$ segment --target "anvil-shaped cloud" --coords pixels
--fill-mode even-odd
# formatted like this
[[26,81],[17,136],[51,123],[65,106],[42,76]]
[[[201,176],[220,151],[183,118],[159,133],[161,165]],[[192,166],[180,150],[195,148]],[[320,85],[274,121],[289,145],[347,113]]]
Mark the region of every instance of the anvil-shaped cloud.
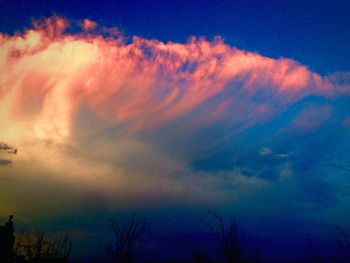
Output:
[[[348,100],[349,88],[336,82],[334,78],[318,75],[294,60],[282,58],[278,59],[268,58],[256,53],[243,51],[228,45],[219,37],[211,41],[200,38],[190,38],[187,43],[164,42],[136,37],[128,38],[115,29],[99,27],[95,22],[88,20],[76,24],[81,26],[83,31],[69,33],[69,21],[59,17],[52,17],[42,21],[35,21],[33,28],[11,36],[0,34],[0,139],[18,145],[22,153],[11,168],[0,167],[6,175],[21,173],[30,176],[37,174],[50,175],[94,191],[100,191],[111,198],[126,202],[142,196],[144,200],[177,200],[188,202],[228,202],[284,182],[303,169],[304,162],[293,156],[313,155],[316,149],[306,146],[316,136],[327,136],[340,127],[344,134],[348,134],[348,115],[345,104]],[[270,149],[277,155],[259,154],[259,149]],[[310,164],[308,169],[314,171],[314,166]]]

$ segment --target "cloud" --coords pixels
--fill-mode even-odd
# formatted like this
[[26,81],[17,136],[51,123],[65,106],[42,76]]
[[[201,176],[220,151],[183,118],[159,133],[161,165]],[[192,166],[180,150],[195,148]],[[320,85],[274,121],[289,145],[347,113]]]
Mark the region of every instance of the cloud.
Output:
[[30,121],[33,125],[32,132],[39,138],[62,139],[71,136],[73,117],[82,106],[90,108],[100,116],[113,122],[125,125],[132,132],[157,129],[187,116],[203,107],[205,114],[198,115],[196,126],[223,120],[248,127],[270,118],[290,104],[309,95],[327,96],[336,92],[331,83],[294,61],[287,59],[272,59],[230,47],[218,38],[211,42],[201,39],[191,39],[187,44],[166,43],[134,37],[131,43],[125,43],[123,39],[106,39],[98,35],[94,36],[79,34],[73,35],[63,33],[69,23],[58,17],[53,17],[41,22],[35,22],[35,28],[20,35],[10,36],[2,35],[1,64],[2,79],[0,85],[0,99],[9,101],[10,107],[6,109],[13,117]]
[[293,170],[291,166],[291,163],[285,163],[278,167],[278,172],[280,181],[281,180],[285,180],[290,179],[293,175]]
[[334,83],[336,83],[343,86],[344,88],[344,92],[349,92],[350,80],[350,71],[347,71],[343,72],[337,72],[333,73],[327,77]]
[[290,123],[290,127],[293,129],[298,130],[298,132],[309,132],[313,131],[317,129],[322,125],[327,123],[331,118],[332,112],[332,108],[328,105],[314,105],[310,104],[302,110],[294,120]]
[[343,121],[343,122],[346,127],[350,127],[350,116],[348,117],[346,117]]
[[3,142],[0,142],[0,151],[4,151],[8,153],[16,154],[17,153],[17,149],[14,147]]
[[259,151],[259,155],[264,156],[270,156],[272,155],[273,157],[284,158],[290,157],[292,154],[292,152],[284,153],[276,153],[271,149],[267,147],[262,147]]
[[6,166],[12,164],[12,161],[8,159],[0,159],[0,166]]
[[259,152],[260,155],[265,156],[271,155],[273,152],[270,148],[264,147],[260,149]]
[[96,29],[97,25],[97,23],[89,19],[84,19],[82,23],[81,24],[82,29],[85,31],[90,31]]
[[280,153],[276,155],[281,158],[285,158],[290,157],[293,153],[294,152],[290,152],[286,153]]
[[[52,17],[42,21],[34,21],[34,27],[13,35],[0,34],[0,118],[1,122],[0,137],[20,148],[21,152],[12,173],[25,171],[26,179],[41,173],[43,178],[54,178],[96,194],[96,206],[108,207],[107,202],[130,204],[138,204],[139,200],[163,203],[177,201],[199,203],[226,201],[230,202],[271,187],[280,179],[298,178],[297,173],[303,168],[292,159],[300,157],[309,140],[301,138],[301,134],[311,136],[331,121],[337,123],[337,99],[347,99],[349,93],[347,88],[327,76],[321,76],[294,60],[285,58],[275,59],[238,49],[227,44],[219,37],[209,41],[203,38],[191,38],[185,43],[164,42],[136,37],[128,38],[116,29],[107,31],[88,19],[79,24],[83,28],[83,32],[67,33],[71,23],[59,17]],[[205,170],[203,163],[213,170]],[[307,100],[317,100],[309,103],[305,106]],[[194,165],[200,161],[203,165]]]

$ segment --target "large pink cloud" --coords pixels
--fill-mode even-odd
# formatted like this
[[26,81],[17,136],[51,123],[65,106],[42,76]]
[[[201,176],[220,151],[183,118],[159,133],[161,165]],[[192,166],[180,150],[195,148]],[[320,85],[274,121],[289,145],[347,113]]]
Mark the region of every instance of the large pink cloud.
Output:
[[[8,213],[20,203],[24,205],[19,210],[29,209],[27,196],[38,192],[36,188],[30,188],[34,181],[52,181],[56,190],[56,182],[68,182],[68,192],[95,191],[104,195],[114,203],[128,205],[149,200],[161,203],[173,200],[200,202],[217,201],[220,205],[272,186],[271,182],[263,176],[268,164],[260,165],[253,157],[252,166],[249,161],[236,163],[236,159],[244,159],[246,153],[255,152],[263,147],[274,152],[270,157],[277,157],[284,162],[276,168],[279,178],[289,179],[294,176],[294,165],[286,161],[294,149],[279,149],[279,137],[284,132],[289,136],[315,133],[339,113],[334,102],[336,97],[349,93],[347,86],[342,85],[348,75],[325,77],[311,71],[305,66],[291,59],[272,59],[256,53],[243,51],[228,45],[219,37],[211,41],[200,38],[190,38],[187,43],[164,42],[136,37],[129,39],[116,29],[99,27],[95,22],[88,20],[78,21],[75,26],[83,28],[81,33],[69,33],[69,26],[75,24],[58,17],[52,17],[42,21],[35,21],[33,28],[13,35],[0,34],[0,139],[7,145],[13,145],[20,150],[18,155],[11,155],[11,161],[5,151],[0,152],[0,157],[3,161],[0,174],[21,183],[10,186],[3,184],[0,193],[11,198],[0,198],[0,213]],[[205,159],[221,152],[219,158],[233,167],[214,172],[202,170],[192,163]],[[341,114],[343,123],[349,126],[349,113]],[[316,102],[303,101],[311,97],[318,97]],[[47,198],[47,207],[52,207],[52,198]],[[251,127],[258,127],[252,133],[246,132]],[[283,121],[269,125],[282,116]],[[20,188],[22,197],[17,197]]]
[[[131,132],[157,129],[197,111],[199,112],[184,126],[203,125],[218,121],[234,123],[244,123],[243,127],[249,127],[258,122],[266,121],[292,103],[308,95],[327,96],[334,96],[337,92],[336,88],[327,78],[323,78],[297,62],[289,59],[274,59],[265,57],[256,53],[242,51],[226,44],[219,38],[210,41],[200,38],[192,38],[185,44],[144,39],[139,37],[134,37],[129,41],[120,35],[104,36],[97,33],[83,33],[69,34],[64,32],[70,23],[59,17],[52,17],[34,24],[34,28],[12,36],[0,34],[0,100],[4,103],[0,110],[0,116],[25,125],[36,137],[60,140],[71,136],[74,119],[80,108],[87,107],[101,117],[113,123],[125,124]],[[97,25],[92,21],[85,19],[81,25],[87,30],[95,29]]]

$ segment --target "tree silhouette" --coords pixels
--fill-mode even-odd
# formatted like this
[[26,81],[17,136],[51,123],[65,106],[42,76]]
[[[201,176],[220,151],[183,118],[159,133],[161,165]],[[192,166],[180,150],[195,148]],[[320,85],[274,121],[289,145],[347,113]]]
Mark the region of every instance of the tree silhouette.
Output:
[[5,226],[0,226],[0,259],[4,262],[12,262],[14,258],[14,251],[13,251],[15,236],[14,237],[13,217],[11,214],[8,221],[3,225]]
[[243,251],[242,242],[242,236],[239,228],[235,221],[231,221],[230,223],[226,223],[224,219],[220,216],[212,211],[208,212],[213,216],[216,221],[215,225],[207,223],[207,225],[216,238],[219,243],[219,250],[217,255],[218,257],[218,261],[222,261],[220,254],[222,254],[224,262],[229,263],[235,263],[242,262],[242,249]]
[[143,218],[139,218],[136,216],[132,216],[129,220],[122,222],[118,222],[111,220],[115,241],[114,246],[106,248],[107,254],[111,256],[113,262],[124,263],[128,263],[135,262],[138,254],[144,245],[145,239],[144,240],[145,231],[149,223]]
[[44,228],[38,228],[32,233],[26,233],[24,234],[16,240],[15,249],[16,255],[18,260],[27,261],[25,262],[46,263],[48,262],[53,263],[66,263],[70,262],[69,257],[71,250],[71,243],[68,238],[68,236],[65,236],[52,239],[49,239]]
[[348,258],[348,262],[350,262],[350,231],[345,227],[337,226],[335,227],[336,231],[336,240],[341,250],[345,253]]
[[313,237],[309,235],[307,235],[306,238],[307,244],[308,242],[308,247],[311,259],[310,257],[311,262],[319,263],[321,262],[321,258],[319,254],[319,242],[318,242],[316,237]]
[[[336,226],[335,228],[336,232],[335,237],[336,235],[336,240],[338,244],[342,251],[346,254],[348,258],[348,262],[350,262],[350,232],[346,227],[342,226]],[[330,163],[328,163],[329,166],[342,170],[348,173],[350,173],[350,169],[348,167],[341,165]]]
[[211,261],[210,257],[204,253],[202,252],[196,252],[194,253],[193,253],[192,257],[192,261],[190,262],[195,263],[210,263]]

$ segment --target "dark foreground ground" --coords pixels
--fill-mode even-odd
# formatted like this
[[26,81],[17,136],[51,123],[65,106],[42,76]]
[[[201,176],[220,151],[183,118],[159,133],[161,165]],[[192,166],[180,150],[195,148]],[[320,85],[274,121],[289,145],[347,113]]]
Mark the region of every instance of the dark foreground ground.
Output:
[[[314,236],[308,236],[299,240],[287,239],[282,236],[263,236],[258,234],[254,235],[246,233],[233,221],[228,222],[218,215],[210,213],[214,220],[206,224],[207,232],[188,232],[163,234],[158,236],[150,233],[150,223],[144,218],[133,216],[123,221],[110,221],[110,236],[104,239],[104,242],[97,238],[88,242],[84,241],[80,242],[74,241],[68,235],[52,234],[43,227],[28,231],[16,232],[13,215],[0,228],[0,262],[7,263],[42,263],[46,262],[59,263],[120,262],[124,263],[139,262],[169,262],[218,263],[222,262],[229,263],[258,263],[262,262],[271,263],[302,263],[306,262],[325,263],[350,263],[350,233],[347,229],[338,227],[335,233],[334,239],[326,241]],[[104,244],[96,245],[99,241]]]

